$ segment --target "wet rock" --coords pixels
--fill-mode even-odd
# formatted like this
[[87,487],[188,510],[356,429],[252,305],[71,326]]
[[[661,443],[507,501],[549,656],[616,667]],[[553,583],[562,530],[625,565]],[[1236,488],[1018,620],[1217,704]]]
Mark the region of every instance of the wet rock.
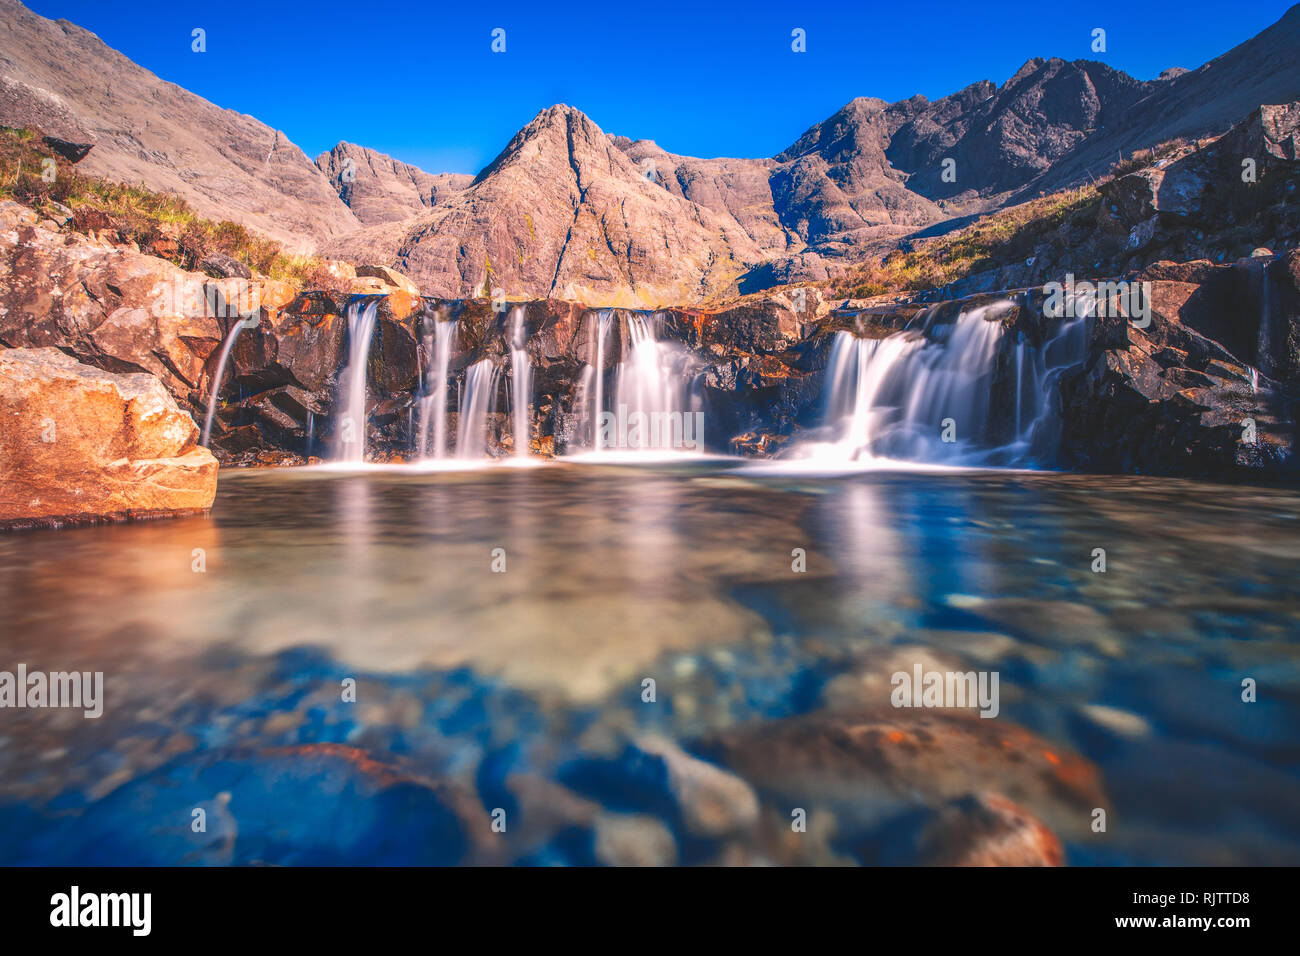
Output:
[[677,861],[677,847],[673,835],[666,825],[652,817],[636,815],[602,814],[596,818],[594,826],[594,855],[599,862],[612,866],[658,867],[675,865]]
[[[50,845],[19,846],[18,858],[51,863],[66,860],[85,865],[175,865],[215,862],[214,852],[236,865],[450,865],[474,862],[490,855],[493,845],[484,813],[464,791],[448,781],[426,777],[377,760],[361,749],[335,744],[313,744],[240,753],[212,752],[182,757],[149,774],[127,782],[59,827]],[[214,794],[220,795],[221,811],[208,832],[195,833],[191,827],[195,807],[213,809]],[[233,834],[233,845],[223,853],[223,846]]]
[[1056,835],[1029,811],[1004,797],[990,792],[964,796],[892,821],[877,835],[857,846],[857,854],[864,863],[875,865],[993,867],[1000,866],[1033,867],[1053,867],[1064,865],[1064,851]]
[[0,524],[19,525],[89,522],[194,513],[210,508],[216,492],[217,462],[207,450],[197,447],[198,429],[155,378],[142,374],[113,374],[81,364],[57,349],[13,349],[0,351],[0,495]]
[[962,711],[885,707],[851,713],[818,714],[710,735],[697,742],[697,750],[740,776],[757,790],[764,802],[787,820],[793,808],[828,810],[835,817],[837,840],[846,841],[874,830],[886,820],[921,807],[931,807],[993,787],[1063,834],[1087,833],[1090,809],[1105,805],[1097,769],[1077,755],[1001,717],[989,720]]
[[715,765],[691,756],[668,739],[650,736],[628,745],[614,760],[584,759],[569,764],[560,775],[564,783],[616,810],[650,812],[674,821],[684,835],[714,840],[752,827],[758,819],[758,801],[752,789],[742,780]]

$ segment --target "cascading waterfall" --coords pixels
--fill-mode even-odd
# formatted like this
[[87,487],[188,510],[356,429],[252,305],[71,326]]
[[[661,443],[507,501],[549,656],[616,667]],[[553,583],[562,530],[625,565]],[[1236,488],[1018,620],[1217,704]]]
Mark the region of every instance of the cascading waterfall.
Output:
[[629,449],[700,449],[703,437],[698,432],[696,418],[688,415],[688,385],[691,379],[691,356],[677,344],[660,341],[658,335],[662,314],[630,313],[627,317],[629,345],[627,354],[618,367],[615,390],[615,421],[619,429],[618,442],[623,442],[625,429]]
[[208,406],[201,435],[200,444],[206,447],[209,441],[220,389],[224,378],[224,373],[227,362],[235,342],[244,326],[245,319],[239,317],[228,331],[224,339],[220,350],[216,369],[214,374]]
[[521,305],[513,307],[510,314],[510,334],[511,338],[510,357],[512,381],[512,406],[514,455],[518,458],[528,458],[531,433],[530,414],[532,395],[532,370],[525,346],[527,336],[526,307]]
[[[804,444],[795,454],[825,461],[868,461],[880,459],[952,464],[1007,464],[1028,459],[1031,450],[1045,443],[1059,373],[1081,361],[1086,351],[1088,306],[1067,309],[1068,318],[1048,321],[1048,339],[1037,348],[1020,336],[1013,347],[1003,349],[1004,328],[1001,318],[1012,304],[1004,300],[961,312],[953,322],[940,322],[935,308],[920,314],[904,331],[879,339],[859,338],[847,332],[837,333],[827,370],[827,422],[833,433],[832,441]],[[1011,380],[996,383],[999,354],[1006,354]],[[999,404],[995,384],[1004,392],[1005,400]]]
[[[419,423],[416,452],[420,460],[445,458],[447,454],[447,394],[449,366],[457,335],[457,322],[447,319],[441,311],[433,323],[433,332],[426,331],[422,337],[424,362],[422,389],[419,401]],[[429,443],[431,430],[433,442],[431,448]]]
[[492,412],[497,393],[499,369],[490,359],[484,359],[467,368],[459,415],[456,455],[458,459],[482,459],[487,453],[487,433],[488,415]]
[[347,307],[349,346],[348,362],[340,378],[339,414],[335,427],[337,460],[345,462],[364,462],[366,443],[366,392],[367,362],[371,338],[376,324],[377,312],[383,297],[363,297],[352,300]]
[[601,413],[604,409],[604,357],[605,345],[614,315],[613,310],[602,310],[596,313],[597,320],[593,328],[596,340],[595,345],[595,362],[586,364],[583,375],[583,394],[592,397],[587,412],[590,430],[590,449],[597,452],[601,450],[600,433],[600,421]]

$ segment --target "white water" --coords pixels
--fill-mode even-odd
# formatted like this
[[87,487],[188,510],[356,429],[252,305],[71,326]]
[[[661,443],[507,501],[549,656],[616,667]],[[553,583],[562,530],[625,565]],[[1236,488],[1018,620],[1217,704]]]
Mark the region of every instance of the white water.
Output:
[[687,389],[686,358],[683,350],[657,340],[655,324],[659,317],[632,313],[627,320],[630,342],[629,350],[617,373],[615,396],[617,406],[626,408],[629,413],[642,413],[648,416],[654,413],[682,413],[686,411],[686,393]]
[[521,305],[513,308],[510,315],[510,332],[511,340],[510,357],[512,381],[512,404],[514,453],[517,458],[528,458],[531,437],[530,416],[532,396],[532,370],[525,346],[527,337],[526,307]]
[[602,310],[596,313],[596,322],[589,326],[590,334],[595,334],[595,361],[587,363],[584,369],[582,384],[584,398],[590,396],[590,402],[584,402],[587,421],[584,423],[589,434],[589,449],[593,452],[600,452],[599,430],[601,413],[604,409],[604,385],[605,375],[604,362],[605,346],[614,315],[611,310]]
[[499,369],[490,359],[484,359],[467,368],[459,415],[456,455],[460,459],[482,459],[487,453],[487,432],[488,416],[493,410],[497,389]]
[[[425,362],[423,392],[419,401],[419,426],[416,451],[419,460],[442,459],[447,456],[447,418],[446,414],[448,375],[451,354],[454,349],[457,335],[458,324],[441,316],[435,321],[433,335],[424,337]],[[430,431],[432,431],[433,445],[429,445]]]
[[995,372],[1005,330],[999,318],[1010,303],[999,302],[965,311],[950,325],[935,322],[935,309],[921,314],[911,328],[882,339],[861,339],[847,332],[837,333],[826,372],[827,420],[829,440],[802,444],[793,454],[827,464],[913,462],[959,466],[1023,462],[1028,456],[1038,430],[1048,427],[1053,405],[1053,394],[1060,372],[1081,360],[1086,348],[1086,320],[1062,319],[1047,342],[1038,349],[1022,339],[1007,351],[1014,381],[1002,383],[1011,407],[1009,422],[995,419]]
[[355,299],[348,305],[347,314],[349,337],[349,354],[348,363],[340,377],[339,413],[335,429],[337,450],[336,459],[343,462],[356,463],[365,461],[366,433],[366,386],[367,358],[381,297]]
[[217,366],[214,374],[210,396],[200,441],[200,445],[204,446],[208,445],[220,390],[226,365],[234,344],[244,326],[244,319],[237,319],[226,334],[220,350]]
[[[657,326],[661,316],[634,312],[617,313],[597,312],[598,323],[594,326],[596,362],[584,371],[584,394],[593,396],[587,408],[591,438],[589,448],[592,455],[604,455],[617,451],[640,454],[669,451],[703,450],[702,416],[691,417],[689,385],[693,378],[692,356],[677,343],[659,341]],[[606,408],[603,367],[610,325],[616,316],[623,318],[627,351],[615,371],[612,408]],[[602,412],[612,420],[602,427]],[[626,437],[630,444],[621,444]]]

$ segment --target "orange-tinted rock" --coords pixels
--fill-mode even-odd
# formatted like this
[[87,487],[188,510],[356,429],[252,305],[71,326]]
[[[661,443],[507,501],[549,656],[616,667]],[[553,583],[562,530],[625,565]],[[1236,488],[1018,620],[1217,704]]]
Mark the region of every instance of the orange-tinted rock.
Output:
[[1030,812],[1007,798],[991,793],[979,793],[950,801],[929,814],[914,831],[905,858],[884,861],[914,865],[988,867],[999,866],[1043,867],[1064,865],[1064,851],[1057,836]]
[[129,519],[199,512],[210,508],[216,490],[217,464],[210,452],[197,446],[198,430],[191,417],[180,409],[157,378],[144,374],[115,374],[84,365],[62,352],[52,348],[0,350],[0,526],[33,526]]

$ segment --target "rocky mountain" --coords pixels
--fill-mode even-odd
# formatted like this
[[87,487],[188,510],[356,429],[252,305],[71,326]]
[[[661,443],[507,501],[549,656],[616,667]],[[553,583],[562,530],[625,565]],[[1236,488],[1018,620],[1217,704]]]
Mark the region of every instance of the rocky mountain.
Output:
[[561,297],[611,305],[656,306],[717,300],[782,284],[823,280],[914,238],[950,229],[974,215],[1105,174],[1118,158],[1175,138],[1219,134],[1259,106],[1300,100],[1300,5],[1253,39],[1195,70],[1172,68],[1146,82],[1091,60],[1031,59],[1001,86],[986,79],[933,102],[919,96],[895,103],[859,96],[771,159],[697,158],[669,153],[650,140],[609,135],[576,108],[555,105],[540,112],[479,175],[432,174],[364,147],[342,142],[313,162],[277,131],[163,82],[72,24],[41,19],[13,0],[0,0],[0,125],[40,125],[51,147],[77,139],[85,171],[177,193],[206,215],[238,221],[298,248],[407,273],[427,294],[460,298],[498,289],[510,297]]
[[[491,260],[492,284],[512,295],[594,295],[613,304],[669,304],[660,295],[746,293],[786,283],[823,280],[845,266],[886,252],[906,237],[962,223],[971,216],[1105,174],[1119,157],[1183,136],[1216,135],[1263,103],[1285,103],[1300,98],[1300,71],[1292,55],[1300,45],[1300,6],[1268,30],[1194,72],[1172,67],[1153,81],[1141,81],[1097,61],[1032,58],[1001,86],[984,80],[933,103],[920,95],[894,104],[862,96],[810,129],[785,151],[769,159],[702,159],[669,153],[650,140],[607,137],[631,162],[642,179],[689,204],[663,207],[672,232],[704,225],[727,247],[726,269],[679,262],[667,273],[653,256],[633,261],[636,248],[607,243],[599,230],[575,230],[565,235],[562,249],[535,248],[541,269],[508,252],[523,232],[502,223],[521,217],[559,229],[566,218],[533,202],[568,160],[568,137],[536,135],[561,112],[589,132],[593,121],[567,106],[543,111],[474,182],[474,193],[490,203],[511,197],[500,212],[450,213],[468,198],[458,195],[442,210],[423,214],[407,201],[412,216],[400,225],[340,237],[325,248],[332,255],[389,262],[441,295],[470,295],[482,289]],[[618,219],[618,212],[602,204],[621,192],[606,177],[627,179],[627,167],[587,162],[582,208],[596,220]],[[591,262],[610,254],[623,263],[570,272],[585,243]],[[498,172],[510,168],[511,184],[493,182]],[[603,188],[586,192],[595,176]]]
[[323,251],[329,256],[385,262],[412,277],[428,294],[459,297],[499,288],[510,297],[528,295],[539,289],[563,298],[642,306],[703,299],[733,288],[738,277],[765,257],[763,251],[736,221],[669,191],[648,175],[582,112],[567,106],[555,106],[540,112],[470,184],[426,213],[404,221],[379,224],[326,245]]
[[112,49],[93,34],[65,20],[51,21],[34,13],[14,0],[0,0],[0,73],[9,92],[0,101],[6,107],[0,125],[17,125],[25,101],[51,102],[92,134],[93,147],[81,162],[84,172],[178,194],[206,217],[239,221],[295,249],[308,250],[326,238],[358,228],[358,219],[338,197],[327,178],[284,134],[235,111],[224,109],[155,76]]
[[367,225],[410,218],[414,211],[434,206],[470,185],[474,177],[467,174],[444,173],[435,175],[362,146],[342,142],[316,158],[315,165],[324,173],[342,201],[348,206],[360,222]]
[[1105,173],[1119,153],[1127,154],[1178,138],[1192,138],[1222,133],[1259,106],[1287,104],[1300,98],[1300,4],[1290,8],[1278,22],[1219,57],[1194,70],[1170,70],[1161,75],[1161,82],[1151,85],[1150,93],[1063,157],[1031,187],[1042,192]]

